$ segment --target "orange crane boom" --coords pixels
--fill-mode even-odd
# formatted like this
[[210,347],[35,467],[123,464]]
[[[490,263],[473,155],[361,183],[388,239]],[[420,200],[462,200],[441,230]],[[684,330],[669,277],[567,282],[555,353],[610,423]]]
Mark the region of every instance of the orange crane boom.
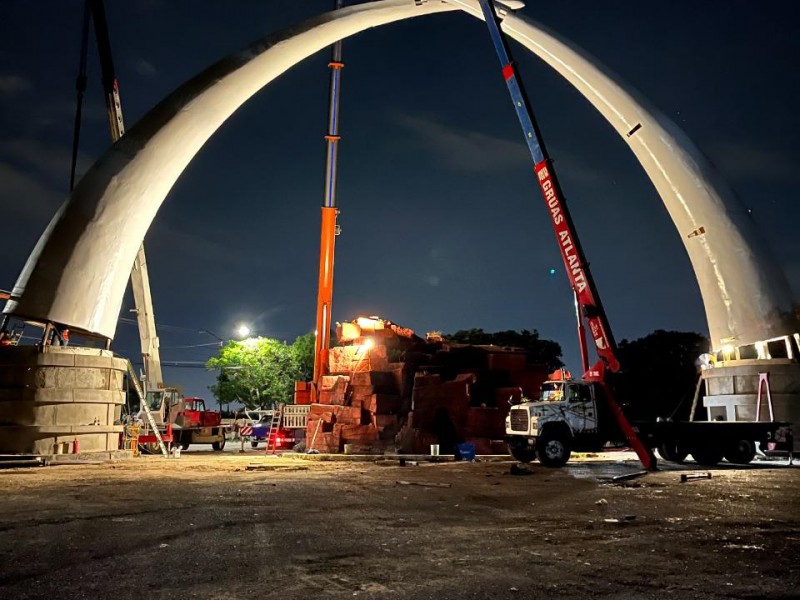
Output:
[[[339,132],[339,106],[342,63],[342,42],[338,41],[332,46],[332,57],[329,63],[330,77],[328,128],[325,138],[327,147],[324,203],[322,208],[318,292],[316,318],[316,330],[312,395],[316,395],[316,384],[322,376],[328,372],[328,354],[330,343],[331,319],[331,311],[333,292],[333,282],[335,238],[338,233],[336,200]],[[344,4],[344,0],[335,0],[334,9],[340,9]]]

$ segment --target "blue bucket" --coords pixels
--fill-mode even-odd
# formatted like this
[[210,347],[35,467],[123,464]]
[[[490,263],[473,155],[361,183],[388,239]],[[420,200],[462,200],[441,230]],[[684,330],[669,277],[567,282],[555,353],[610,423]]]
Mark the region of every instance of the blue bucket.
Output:
[[456,460],[469,461],[474,460],[476,455],[474,443],[461,443],[456,445]]

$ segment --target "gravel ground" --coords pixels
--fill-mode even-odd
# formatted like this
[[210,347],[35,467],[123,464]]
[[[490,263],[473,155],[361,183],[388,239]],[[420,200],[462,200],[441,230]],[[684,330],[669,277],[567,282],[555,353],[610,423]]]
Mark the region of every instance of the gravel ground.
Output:
[[[671,468],[620,484],[609,483],[610,476],[637,470],[636,463],[603,456],[554,471],[532,464],[526,474],[513,475],[511,461],[424,463],[402,467],[395,461],[346,462],[195,452],[172,461],[152,456],[114,464],[57,466],[0,471],[0,598],[182,599],[323,598],[465,599],[470,598],[797,598],[800,589],[798,493],[800,489],[800,469],[759,465],[746,469],[711,469],[712,479],[680,483],[680,474],[700,472],[691,465]],[[246,471],[251,464],[266,470]]]

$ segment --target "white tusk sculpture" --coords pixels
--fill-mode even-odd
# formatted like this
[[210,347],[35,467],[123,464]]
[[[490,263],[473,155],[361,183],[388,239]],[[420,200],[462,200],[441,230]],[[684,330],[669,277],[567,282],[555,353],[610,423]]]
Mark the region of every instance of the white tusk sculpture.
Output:
[[[224,121],[258,91],[301,60],[342,39],[369,28],[418,16],[460,9],[480,19],[480,10],[475,0],[382,0],[327,13],[268,37],[237,54],[224,59],[193,78],[157,105],[94,164],[45,230],[20,275],[4,312],[35,320],[60,322],[74,329],[113,338],[126,284],[138,249],[162,202],[186,166]],[[791,333],[782,323],[781,313],[791,310],[791,297],[787,282],[747,213],[690,141],[670,120],[659,114],[569,42],[523,16],[511,12],[517,3],[508,1],[503,11],[505,32],[556,70],[597,108],[630,147],[656,187],[684,243],[700,287],[714,349],[726,344],[742,345]],[[532,179],[531,190],[533,201],[540,201]]]

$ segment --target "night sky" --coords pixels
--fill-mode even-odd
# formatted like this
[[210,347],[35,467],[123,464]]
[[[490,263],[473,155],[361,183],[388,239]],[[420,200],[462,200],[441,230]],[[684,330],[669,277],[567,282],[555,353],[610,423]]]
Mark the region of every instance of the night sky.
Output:
[[[579,363],[571,294],[551,227],[484,24],[460,12],[420,18],[370,31],[345,41],[339,195],[341,235],[337,239],[333,320],[348,320],[360,313],[378,314],[417,331],[533,329],[563,345],[566,363],[576,371]],[[319,237],[319,207],[322,203],[329,53],[323,52],[298,65],[247,103],[211,139],[180,178],[149,231],[146,244],[163,360],[201,364],[214,352],[215,334],[228,339],[237,323],[249,322],[257,334],[289,340],[314,328]],[[789,1],[689,0],[662,2],[563,0],[529,3],[523,12],[577,43],[673,119],[717,166],[762,227],[797,296],[800,285],[798,224],[800,181],[800,44],[797,3]],[[657,328],[707,332],[700,294],[683,247],[654,189],[623,141],[581,96],[533,56],[512,45],[617,339],[640,337]],[[40,233],[67,194],[83,4],[80,0],[3,0],[0,13],[0,197],[4,226],[0,288],[10,289]],[[128,129],[174,88],[209,65],[261,37],[329,9],[334,0],[107,0],[107,13],[124,114]],[[92,36],[79,175],[110,145],[94,41]],[[207,399],[215,375],[198,368],[165,368],[165,379]],[[118,327],[115,351],[136,358],[139,349],[135,325],[122,321]],[[133,301],[127,298],[121,316],[130,320]]]

